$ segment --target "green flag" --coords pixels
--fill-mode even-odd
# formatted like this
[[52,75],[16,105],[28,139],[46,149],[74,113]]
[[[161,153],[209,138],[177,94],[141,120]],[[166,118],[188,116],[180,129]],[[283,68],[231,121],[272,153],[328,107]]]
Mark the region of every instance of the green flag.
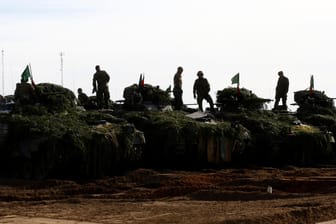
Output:
[[21,82],[27,82],[30,76],[31,76],[29,66],[27,65],[21,76]]
[[231,79],[232,84],[239,84],[239,73],[238,73],[233,77]]

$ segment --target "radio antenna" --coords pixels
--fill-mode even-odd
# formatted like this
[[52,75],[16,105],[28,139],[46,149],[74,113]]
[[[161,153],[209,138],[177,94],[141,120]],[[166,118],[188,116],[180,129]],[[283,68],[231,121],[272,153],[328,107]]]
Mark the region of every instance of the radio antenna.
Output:
[[64,52],[60,52],[60,65],[61,79],[61,84],[63,87],[63,71],[64,73],[63,66],[63,60]]
[[4,70],[4,51],[2,48],[1,52],[2,56],[2,95],[4,96],[5,89],[4,91],[5,88],[4,79],[5,74],[3,73],[5,73]]

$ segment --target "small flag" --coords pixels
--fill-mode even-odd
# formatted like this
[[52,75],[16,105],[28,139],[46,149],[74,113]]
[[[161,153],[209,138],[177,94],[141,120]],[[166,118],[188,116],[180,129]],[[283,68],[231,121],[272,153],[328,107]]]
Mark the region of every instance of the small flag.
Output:
[[21,82],[27,82],[31,75],[30,70],[28,65],[27,65],[21,76]]
[[145,77],[144,74],[143,74],[141,82],[141,86],[144,87],[144,81]]
[[140,87],[141,86],[142,78],[142,74],[140,74],[138,85]]
[[232,84],[238,84],[239,86],[239,73],[238,73],[233,77],[231,79]]
[[138,86],[140,87],[144,87],[144,76],[145,75],[141,74],[140,75]]

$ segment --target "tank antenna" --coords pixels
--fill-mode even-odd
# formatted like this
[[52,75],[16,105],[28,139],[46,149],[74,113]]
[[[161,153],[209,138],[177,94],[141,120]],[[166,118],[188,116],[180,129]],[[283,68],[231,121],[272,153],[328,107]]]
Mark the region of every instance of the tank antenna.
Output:
[[64,52],[60,52],[60,65],[61,79],[61,84],[63,87],[63,70],[64,72],[63,67],[63,60]]
[[1,52],[2,56],[2,94],[4,97],[4,91],[5,93],[4,88],[5,88],[4,79],[5,74],[4,73],[4,51],[2,48]]

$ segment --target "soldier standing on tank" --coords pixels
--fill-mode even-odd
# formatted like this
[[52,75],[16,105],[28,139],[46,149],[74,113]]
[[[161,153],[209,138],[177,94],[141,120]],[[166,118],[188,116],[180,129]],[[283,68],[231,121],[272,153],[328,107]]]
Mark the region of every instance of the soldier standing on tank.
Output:
[[289,87],[289,82],[288,78],[284,76],[283,71],[279,71],[278,74],[279,77],[276,88],[276,92],[274,108],[273,108],[274,110],[279,109],[279,102],[281,98],[282,100],[282,104],[284,109],[287,109],[287,105],[286,103],[287,99],[287,95]]
[[182,96],[183,92],[182,87],[182,76],[183,68],[178,66],[177,71],[174,77],[174,86],[173,90],[174,98],[174,105],[176,110],[180,110],[182,108],[183,104]]
[[203,107],[202,105],[203,99],[207,100],[207,101],[210,105],[210,110],[212,111],[214,110],[214,106],[213,101],[210,95],[209,94],[210,90],[210,86],[206,78],[203,77],[204,75],[202,71],[198,71],[197,75],[198,77],[199,78],[195,80],[193,88],[193,93],[195,100],[197,97],[197,101],[198,105],[200,111],[203,111]]
[[95,70],[96,68],[96,72],[93,77],[93,89],[92,93],[96,93],[98,108],[100,109],[104,108],[108,108],[108,104],[110,96],[109,92],[108,83],[110,79],[110,78],[106,71],[101,70],[99,65],[96,65]]

